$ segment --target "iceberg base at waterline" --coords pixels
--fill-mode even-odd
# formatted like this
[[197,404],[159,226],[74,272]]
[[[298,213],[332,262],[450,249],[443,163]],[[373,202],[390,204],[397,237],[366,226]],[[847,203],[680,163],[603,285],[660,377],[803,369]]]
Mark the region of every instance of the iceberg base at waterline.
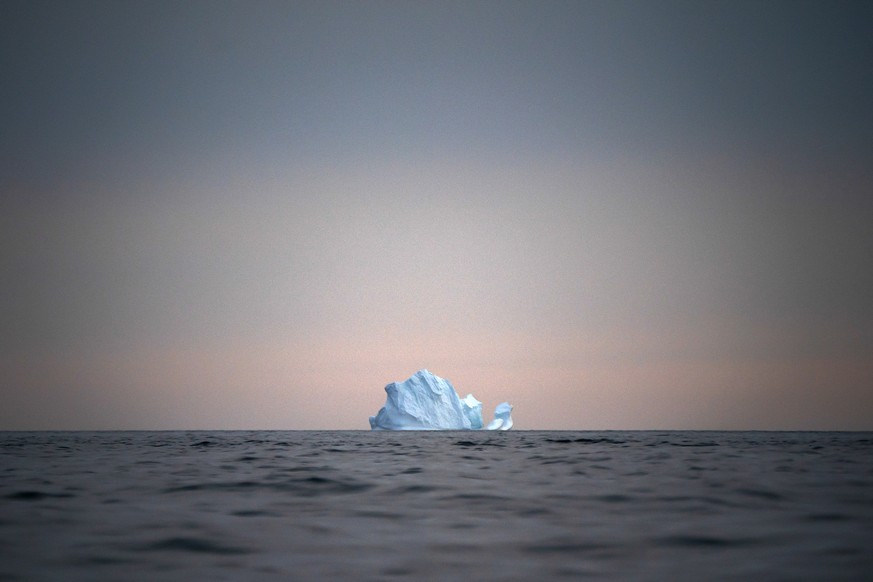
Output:
[[[375,416],[369,418],[371,430],[483,430],[482,403],[471,394],[461,399],[449,381],[424,369],[417,372],[403,382],[393,382],[384,387],[388,397],[386,403]],[[510,415],[513,408],[507,401],[497,406],[494,420],[487,425],[487,430],[507,430],[514,426]]]

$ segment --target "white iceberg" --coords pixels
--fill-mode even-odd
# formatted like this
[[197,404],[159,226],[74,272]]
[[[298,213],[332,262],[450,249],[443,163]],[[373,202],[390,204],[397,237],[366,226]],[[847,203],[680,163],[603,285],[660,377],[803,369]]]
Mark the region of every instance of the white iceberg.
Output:
[[[385,386],[387,397],[386,403],[375,416],[369,418],[371,430],[478,430],[483,428],[482,403],[471,394],[461,399],[450,382],[424,369],[417,372],[403,382],[394,382]],[[512,407],[509,403],[503,403],[497,406],[494,420],[488,426],[489,430],[508,430],[513,424],[510,415]]]
[[488,425],[487,430],[508,430],[513,427],[513,422],[511,416],[512,407],[507,401],[498,405],[495,410],[495,419]]
[[466,417],[467,417],[470,422],[470,428],[476,430],[483,428],[482,406],[482,402],[478,401],[472,394],[468,394],[464,399],[461,399],[462,408]]

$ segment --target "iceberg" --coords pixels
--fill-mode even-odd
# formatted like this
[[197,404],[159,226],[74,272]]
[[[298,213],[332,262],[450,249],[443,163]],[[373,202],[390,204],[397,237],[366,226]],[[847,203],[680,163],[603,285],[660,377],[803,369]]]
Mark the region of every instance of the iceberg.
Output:
[[461,400],[463,410],[465,415],[470,422],[470,429],[480,429],[483,427],[482,408],[482,402],[478,401],[472,394],[468,394],[465,398]]
[[487,430],[508,430],[513,427],[513,422],[511,416],[512,407],[507,401],[498,405],[495,410],[495,419],[488,425]]
[[[386,403],[375,416],[369,418],[371,430],[479,430],[483,428],[482,405],[471,393],[461,400],[451,382],[424,369],[417,372],[402,382],[393,382],[385,386],[387,397]],[[499,405],[495,411],[495,418],[488,426],[488,430],[508,430],[513,424],[510,415],[513,406],[506,402]]]

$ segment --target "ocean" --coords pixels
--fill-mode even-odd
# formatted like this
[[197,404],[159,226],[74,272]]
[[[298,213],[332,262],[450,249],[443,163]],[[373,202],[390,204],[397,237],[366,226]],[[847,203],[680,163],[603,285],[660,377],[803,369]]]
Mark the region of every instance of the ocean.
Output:
[[148,432],[0,432],[0,580],[580,580],[873,580],[873,433],[805,432],[571,431],[518,431],[500,432],[240,431]]

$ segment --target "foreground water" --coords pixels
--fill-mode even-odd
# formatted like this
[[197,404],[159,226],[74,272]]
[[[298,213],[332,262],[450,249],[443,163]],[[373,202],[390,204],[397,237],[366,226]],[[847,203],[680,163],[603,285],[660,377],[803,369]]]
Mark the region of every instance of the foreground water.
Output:
[[0,433],[0,580],[204,580],[343,579],[523,580],[597,578],[655,580],[860,580],[873,578],[873,433],[652,432],[384,432],[237,431],[231,432],[126,432]]

